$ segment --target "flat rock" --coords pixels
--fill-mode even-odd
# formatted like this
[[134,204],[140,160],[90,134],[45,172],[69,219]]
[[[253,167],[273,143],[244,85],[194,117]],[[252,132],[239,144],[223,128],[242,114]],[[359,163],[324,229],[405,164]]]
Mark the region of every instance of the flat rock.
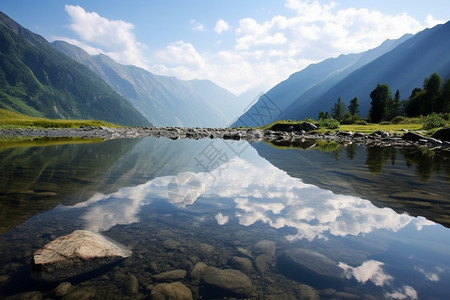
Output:
[[250,296],[255,289],[255,288],[247,275],[237,270],[233,269],[224,269],[224,270],[213,267],[207,267],[203,274],[202,279],[208,285],[221,290],[225,293],[230,295],[241,296]]
[[151,300],[164,300],[168,299],[179,300],[189,300],[193,299],[193,296],[191,290],[183,284],[179,282],[172,283],[162,283],[157,285],[152,288],[151,293]]
[[111,239],[100,234],[84,230],[77,230],[68,235],[60,237],[47,244],[42,248],[36,251],[33,256],[33,265],[34,275],[42,279],[50,281],[59,281],[91,271],[98,268],[118,261],[128,257],[133,253],[123,245]]

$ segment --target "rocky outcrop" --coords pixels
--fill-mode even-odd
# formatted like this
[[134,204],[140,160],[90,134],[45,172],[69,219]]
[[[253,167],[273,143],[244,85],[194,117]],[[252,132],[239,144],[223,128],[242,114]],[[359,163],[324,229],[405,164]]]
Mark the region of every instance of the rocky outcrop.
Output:
[[42,248],[36,251],[33,256],[33,265],[34,275],[39,278],[50,281],[59,281],[91,271],[103,266],[113,263],[128,257],[133,253],[123,245],[115,241],[100,234],[84,230],[77,230],[68,235],[60,237],[47,244]]

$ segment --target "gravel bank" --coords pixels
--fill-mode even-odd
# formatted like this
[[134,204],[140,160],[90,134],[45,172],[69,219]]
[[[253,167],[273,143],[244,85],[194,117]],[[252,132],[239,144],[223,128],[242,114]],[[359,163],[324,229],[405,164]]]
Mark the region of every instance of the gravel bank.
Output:
[[354,143],[364,145],[368,147],[383,146],[406,147],[425,147],[450,151],[450,142],[445,140],[431,137],[429,138],[416,133],[406,132],[402,135],[379,131],[371,134],[356,133],[339,131],[337,132],[328,132],[324,134],[309,133],[302,130],[298,131],[292,130],[271,130],[249,129],[223,128],[192,128],[170,127],[161,128],[151,127],[125,128],[93,127],[82,127],[78,129],[61,129],[57,128],[47,129],[0,129],[0,137],[46,137],[48,138],[71,137],[113,139],[122,138],[163,137],[173,139],[201,139],[208,138],[213,139],[217,138],[233,140],[246,140],[252,142],[258,142],[263,140],[276,143],[281,143],[286,146],[307,140],[320,141],[318,140],[333,141],[342,144],[347,144]]

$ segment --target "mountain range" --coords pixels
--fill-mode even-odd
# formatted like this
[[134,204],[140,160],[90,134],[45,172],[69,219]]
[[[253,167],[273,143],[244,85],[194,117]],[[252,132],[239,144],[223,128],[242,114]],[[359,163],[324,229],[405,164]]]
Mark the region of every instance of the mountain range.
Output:
[[329,111],[340,96],[346,105],[354,96],[359,99],[360,116],[366,116],[370,106],[370,93],[380,82],[389,85],[393,93],[399,89],[402,99],[406,99],[414,88],[421,87],[425,78],[435,72],[445,79],[450,78],[450,22],[427,29],[414,35],[406,35],[396,40],[387,40],[380,46],[362,53],[343,55],[314,64],[292,75],[260,96],[253,105],[249,105],[257,93],[256,89],[238,96],[208,80],[181,80],[174,77],[156,75],[137,66],[119,64],[104,54],[91,55],[80,48],[62,41],[56,41],[51,44],[42,37],[22,27],[0,11],[0,108],[6,109],[38,117],[72,119],[99,119],[123,125],[141,126],[224,127],[231,126],[261,126],[279,119],[294,119],[317,118],[319,111]]
[[148,126],[152,124],[128,102],[107,84],[85,66],[78,63],[54,49],[44,38],[22,27],[0,11],[0,108],[6,109],[37,117],[72,119],[98,119],[123,125],[142,126]]
[[197,126],[210,127],[224,127],[230,125],[232,121],[238,117],[243,108],[242,102],[236,95],[208,80],[195,80],[183,81],[174,77],[160,76],[131,65],[122,65],[105,55],[101,54],[92,56],[80,48],[63,41],[54,41],[53,45],[56,49],[89,68],[105,81],[114,89],[125,98],[155,126],[174,126],[193,127]]
[[345,55],[328,59],[316,64],[311,65],[299,72],[293,74],[286,80],[275,86],[259,98],[257,102],[232,125],[236,127],[243,126],[261,126],[279,119],[294,119],[317,118],[319,111],[328,111],[340,96],[347,105],[352,98],[357,97],[360,105],[360,115],[366,116],[370,106],[370,92],[380,83],[388,84],[393,93],[398,89],[403,99],[408,98],[412,90],[417,87],[421,87],[425,78],[435,72],[447,79],[450,75],[450,22],[425,30],[414,35],[406,35],[397,40],[388,40],[378,47],[362,53]]

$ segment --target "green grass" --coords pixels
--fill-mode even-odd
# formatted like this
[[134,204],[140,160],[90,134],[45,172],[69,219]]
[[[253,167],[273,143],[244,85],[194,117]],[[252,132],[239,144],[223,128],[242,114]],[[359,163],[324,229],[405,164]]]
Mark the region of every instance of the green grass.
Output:
[[[376,131],[381,131],[397,133],[404,133],[404,129],[411,131],[425,130],[427,134],[431,134],[435,132],[441,128],[446,126],[450,126],[450,121],[446,121],[445,125],[441,127],[430,129],[428,130],[424,128],[424,122],[425,118],[408,118],[404,117],[399,120],[395,124],[391,122],[384,122],[380,124],[371,123],[363,124],[342,124],[336,129],[330,129],[323,127],[321,127],[314,132],[320,133],[324,133],[328,131],[348,131],[366,133],[372,133]],[[269,129],[276,124],[300,124],[304,121],[297,121],[279,120],[261,127],[259,128],[265,130]]]
[[39,118],[27,116],[26,115],[3,109],[0,109],[0,128],[31,128],[29,127],[38,128],[78,128],[81,126],[93,126],[97,127],[101,126],[112,127],[121,127],[114,124],[99,120],[73,120],[53,119]]

